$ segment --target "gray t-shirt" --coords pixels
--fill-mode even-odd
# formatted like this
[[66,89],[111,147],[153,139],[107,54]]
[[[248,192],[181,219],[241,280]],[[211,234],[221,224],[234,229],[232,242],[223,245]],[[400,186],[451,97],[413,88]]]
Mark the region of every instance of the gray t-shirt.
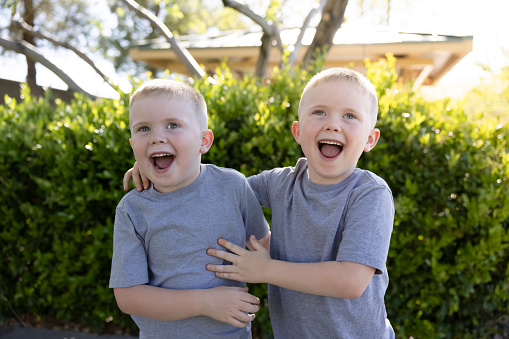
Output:
[[[174,192],[164,193],[157,192],[153,188],[140,192],[132,190],[123,197],[116,209],[112,266],[109,288],[128,287],[145,284],[171,289],[206,289],[219,286],[245,286],[245,284],[215,277],[214,273],[206,270],[206,264],[224,264],[221,259],[206,255],[207,248],[225,249],[217,245],[217,239],[221,237],[243,247],[249,236],[254,234],[259,240],[268,234],[268,227],[257,199],[242,174],[234,170],[202,164],[200,176],[191,184]],[[204,316],[194,317],[177,321],[159,321],[137,316],[132,317],[140,329],[140,338],[251,338],[250,326],[240,329]]]
[[272,210],[270,255],[274,259],[298,263],[333,261],[350,261],[376,268],[376,273],[361,297],[354,299],[344,299],[307,294],[269,285],[269,304],[270,316],[275,338],[394,338],[394,333],[386,314],[384,296],[389,281],[386,266],[386,262],[393,225],[394,209],[392,194],[384,180],[369,171],[358,169],[343,182],[333,185],[319,185],[310,181],[307,172],[307,159],[301,158],[294,167],[278,168],[247,179],[262,205]]

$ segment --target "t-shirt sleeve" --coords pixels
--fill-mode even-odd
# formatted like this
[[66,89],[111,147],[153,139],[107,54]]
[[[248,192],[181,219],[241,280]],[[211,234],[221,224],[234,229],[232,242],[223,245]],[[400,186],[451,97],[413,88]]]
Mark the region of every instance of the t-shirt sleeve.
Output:
[[394,216],[394,208],[392,195],[388,187],[381,185],[375,185],[353,197],[345,217],[344,223],[345,227],[343,231],[341,244],[339,248],[337,259],[339,261],[350,261],[366,265],[376,269],[376,274],[381,274],[385,268],[393,226]]
[[260,205],[266,207],[271,208],[270,204],[268,184],[267,184],[269,177],[270,171],[265,171],[260,174],[251,176],[247,179],[249,184],[257,199]]
[[113,253],[111,271],[109,286],[111,288],[129,287],[137,285],[145,284],[149,282],[148,271],[147,258],[143,240],[136,230],[128,214],[120,208],[117,208],[115,218],[113,242]]
[[269,231],[269,227],[262,210],[259,201],[255,195],[249,184],[245,181],[244,197],[243,198],[242,210],[244,221],[246,228],[246,242],[252,234],[258,239],[262,239],[267,235]]

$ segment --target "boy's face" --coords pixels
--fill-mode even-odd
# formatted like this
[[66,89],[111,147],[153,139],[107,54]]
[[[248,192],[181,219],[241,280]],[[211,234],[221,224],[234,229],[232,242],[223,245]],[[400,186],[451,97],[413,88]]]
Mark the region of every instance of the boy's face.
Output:
[[315,183],[326,185],[339,183],[352,174],[363,151],[368,152],[376,145],[380,134],[379,130],[372,128],[374,116],[372,104],[370,98],[353,84],[344,79],[336,81],[325,82],[307,90],[301,102],[299,112],[299,121],[293,124],[292,131],[296,141],[300,144],[304,154],[308,161],[308,171],[310,180]]
[[169,99],[160,95],[144,98],[134,102],[131,108],[131,145],[137,163],[141,172],[147,176],[153,184],[155,189],[160,192],[168,192],[177,190],[191,184],[198,177],[200,172],[201,154],[205,154],[213,143],[213,135],[211,130],[199,128],[198,120],[193,106],[188,101],[177,99]]

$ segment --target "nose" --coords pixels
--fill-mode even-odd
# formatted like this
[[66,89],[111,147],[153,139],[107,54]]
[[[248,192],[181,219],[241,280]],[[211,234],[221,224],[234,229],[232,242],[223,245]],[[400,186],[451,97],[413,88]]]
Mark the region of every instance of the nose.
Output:
[[151,135],[150,143],[153,144],[163,144],[167,142],[166,136],[162,132],[154,130],[152,134]]
[[339,120],[334,117],[329,117],[326,122],[324,126],[325,130],[329,132],[341,132],[341,128]]

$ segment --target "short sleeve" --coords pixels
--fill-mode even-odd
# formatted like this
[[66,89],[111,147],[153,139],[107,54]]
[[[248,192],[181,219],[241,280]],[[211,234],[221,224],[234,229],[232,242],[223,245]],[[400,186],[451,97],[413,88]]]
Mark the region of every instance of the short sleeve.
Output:
[[339,248],[337,259],[339,261],[350,261],[366,265],[376,269],[376,274],[381,274],[385,268],[393,226],[394,216],[394,207],[391,191],[384,185],[374,185],[369,188],[353,195],[346,214],[344,222],[345,227],[343,231],[341,244]]
[[245,185],[243,202],[243,206],[242,206],[244,222],[246,227],[246,242],[249,238],[252,234],[258,239],[262,239],[267,235],[269,231],[269,227],[262,210],[259,201],[256,196],[254,192],[248,183],[244,181]]
[[251,176],[247,179],[249,184],[257,199],[260,205],[266,207],[271,208],[270,204],[269,193],[267,182],[269,175],[269,171],[265,171],[260,174]]
[[145,284],[149,282],[147,258],[144,243],[142,237],[137,233],[133,224],[127,213],[122,209],[117,207],[115,218],[113,242],[113,251],[111,273],[109,285],[110,288],[130,287],[137,285]]

